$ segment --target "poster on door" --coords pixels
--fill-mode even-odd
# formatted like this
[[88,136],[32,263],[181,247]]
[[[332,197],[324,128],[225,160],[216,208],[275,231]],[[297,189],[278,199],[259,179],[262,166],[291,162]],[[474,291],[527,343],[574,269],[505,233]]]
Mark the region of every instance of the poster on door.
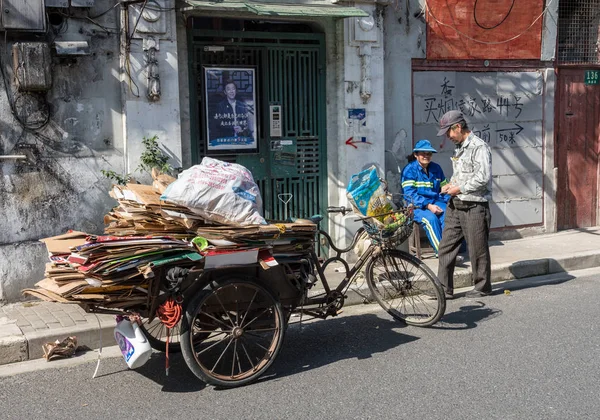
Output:
[[208,152],[217,152],[221,151],[231,153],[256,152],[258,148],[256,128],[256,99],[255,68],[225,67],[204,67],[206,111],[207,148]]

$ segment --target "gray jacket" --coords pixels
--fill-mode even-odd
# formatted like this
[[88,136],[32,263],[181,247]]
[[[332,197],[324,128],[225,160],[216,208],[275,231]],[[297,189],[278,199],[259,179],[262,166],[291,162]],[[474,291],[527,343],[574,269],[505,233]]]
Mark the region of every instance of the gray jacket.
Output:
[[491,201],[492,195],[492,161],[490,148],[483,140],[471,132],[465,141],[455,149],[454,156],[452,157],[453,173],[450,183],[459,186],[462,192],[457,197],[463,201],[473,201],[484,202]]

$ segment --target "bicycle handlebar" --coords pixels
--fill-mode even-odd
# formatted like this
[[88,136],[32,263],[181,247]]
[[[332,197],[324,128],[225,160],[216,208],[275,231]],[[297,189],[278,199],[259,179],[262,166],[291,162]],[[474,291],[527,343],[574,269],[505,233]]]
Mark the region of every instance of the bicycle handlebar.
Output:
[[330,213],[342,213],[342,215],[344,215],[353,211],[352,209],[344,207],[345,206],[337,207],[336,207],[331,206],[327,207],[327,212]]

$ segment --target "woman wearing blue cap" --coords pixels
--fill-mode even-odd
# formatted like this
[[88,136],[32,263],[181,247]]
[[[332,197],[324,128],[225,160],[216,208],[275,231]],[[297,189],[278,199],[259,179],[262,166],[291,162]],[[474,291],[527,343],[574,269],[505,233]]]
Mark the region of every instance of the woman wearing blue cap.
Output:
[[431,161],[433,153],[437,153],[428,140],[419,140],[414,147],[412,156],[414,159],[403,168],[401,180],[404,198],[407,203],[411,203],[415,206],[414,219],[423,227],[430,242],[437,255],[442,235],[446,205],[451,196],[441,193],[441,187],[448,183],[441,166]]

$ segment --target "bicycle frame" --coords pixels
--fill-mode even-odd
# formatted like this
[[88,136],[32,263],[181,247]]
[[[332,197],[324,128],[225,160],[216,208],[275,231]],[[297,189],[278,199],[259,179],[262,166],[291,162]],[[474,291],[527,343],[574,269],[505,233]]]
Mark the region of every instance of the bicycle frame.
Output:
[[[323,235],[326,239],[329,245],[337,254],[329,258],[321,263],[315,251],[311,251],[310,257],[315,266],[320,281],[324,289],[325,293],[307,299],[302,305],[320,305],[327,304],[328,306],[336,304],[336,299],[344,297],[345,293],[354,277],[365,265],[373,255],[381,249],[381,245],[372,243],[365,251],[351,268],[342,255],[350,251],[356,244],[359,238],[365,229],[361,227],[355,234],[351,243],[347,248],[343,249],[337,248],[333,242],[332,238],[325,232],[319,229],[319,234]],[[343,264],[346,274],[342,281],[335,289],[331,289],[326,277],[325,272],[326,267],[335,260]],[[330,315],[335,315],[327,311],[321,313],[315,312],[309,309],[302,308],[300,311],[323,319]]]

